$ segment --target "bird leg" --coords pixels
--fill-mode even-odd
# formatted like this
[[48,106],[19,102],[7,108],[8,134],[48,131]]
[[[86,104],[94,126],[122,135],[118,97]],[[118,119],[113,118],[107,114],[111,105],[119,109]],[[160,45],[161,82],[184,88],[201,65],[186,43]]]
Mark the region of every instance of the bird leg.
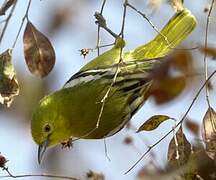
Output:
[[62,148],[62,149],[69,148],[70,149],[73,145],[72,141],[73,142],[72,137],[71,136],[68,140],[61,142]]

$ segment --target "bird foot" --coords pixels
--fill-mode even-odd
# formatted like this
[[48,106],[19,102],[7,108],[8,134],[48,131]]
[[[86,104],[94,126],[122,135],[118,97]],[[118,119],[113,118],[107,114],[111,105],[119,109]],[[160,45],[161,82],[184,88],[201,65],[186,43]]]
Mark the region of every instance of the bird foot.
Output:
[[65,141],[61,142],[62,148],[62,149],[69,148],[70,149],[73,145],[72,141],[73,142],[72,137],[71,136],[67,141]]

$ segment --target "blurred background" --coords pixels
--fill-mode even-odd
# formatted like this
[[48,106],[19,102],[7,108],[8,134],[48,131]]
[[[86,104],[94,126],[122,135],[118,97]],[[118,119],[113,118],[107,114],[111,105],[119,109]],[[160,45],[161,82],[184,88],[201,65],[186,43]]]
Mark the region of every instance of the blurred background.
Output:
[[[0,107],[0,151],[9,161],[7,165],[12,173],[17,174],[45,173],[77,177],[84,180],[89,169],[99,173],[103,173],[106,179],[117,180],[125,179],[130,180],[137,179],[140,171],[147,163],[152,162],[162,168],[166,162],[168,144],[172,136],[170,136],[154,148],[149,155],[145,158],[128,174],[124,176],[124,172],[147,150],[148,146],[152,144],[172,128],[174,122],[170,121],[164,123],[154,131],[136,134],[133,129],[124,129],[116,135],[106,139],[109,161],[105,154],[103,140],[82,140],[76,141],[71,149],[61,149],[60,145],[48,150],[41,165],[37,163],[37,146],[31,138],[30,127],[31,113],[35,106],[42,97],[47,94],[61,88],[68,79],[84,65],[97,55],[96,51],[92,52],[84,59],[80,54],[79,50],[83,48],[94,48],[96,44],[97,34],[97,26],[95,23],[94,15],[95,11],[99,11],[103,0],[45,0],[41,1],[37,0],[33,0],[30,8],[29,15],[30,20],[35,26],[49,38],[55,49],[56,55],[56,63],[52,72],[45,79],[40,79],[33,76],[28,70],[24,59],[22,38],[24,26],[20,35],[16,46],[13,52],[13,61],[17,74],[20,86],[20,95],[16,97],[11,107],[7,108],[3,106]],[[158,114],[166,114],[179,120],[187,109],[203,81],[203,55],[197,50],[193,50],[193,55],[194,63],[201,76],[196,77],[196,81],[189,91],[187,90],[173,101],[159,106],[155,103],[153,99],[149,99],[139,112],[133,117],[131,124],[137,128],[146,120],[153,115]],[[132,49],[149,41],[157,34],[147,21],[130,9],[128,9],[128,13],[126,18],[125,37],[127,43],[126,50]],[[193,33],[180,47],[189,48],[203,44],[207,14],[204,9],[209,7],[210,1],[193,0],[185,0],[185,5],[196,17],[198,21],[198,25]],[[161,29],[175,13],[168,3],[163,3],[156,10],[148,5],[150,1],[138,0],[134,0],[130,2],[148,16],[157,28]],[[18,1],[15,12],[10,22],[2,43],[0,47],[1,52],[12,46],[26,9],[28,2],[27,0]],[[107,21],[107,25],[116,33],[120,33],[123,8],[123,0],[107,0],[104,12],[104,16]],[[189,115],[191,119],[200,123],[207,108],[204,92],[199,98]],[[210,43],[214,45],[215,35],[215,12],[214,10],[209,35]],[[101,29],[101,34],[102,44],[114,43],[112,37]],[[215,105],[215,96],[213,92],[210,97],[213,108]],[[193,141],[193,136],[187,132],[187,138]],[[210,64],[210,71],[215,69],[214,62]],[[0,175],[4,175],[6,172],[0,171]],[[29,179],[42,179],[32,177]],[[0,5],[5,1],[0,0]],[[214,78],[211,83],[214,85]],[[1,16],[1,21],[5,18]]]

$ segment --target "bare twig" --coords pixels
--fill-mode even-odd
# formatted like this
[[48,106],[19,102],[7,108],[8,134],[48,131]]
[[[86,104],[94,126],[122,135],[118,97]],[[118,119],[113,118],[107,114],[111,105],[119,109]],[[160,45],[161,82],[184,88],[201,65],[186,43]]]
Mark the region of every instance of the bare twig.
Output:
[[122,24],[121,31],[119,36],[123,37],[121,38],[124,39],[124,35],[125,23],[126,18],[127,8],[128,0],[125,0],[124,4],[124,8],[122,20]]
[[[96,45],[98,56],[100,55],[100,26],[98,23],[97,37]],[[102,6],[100,12],[101,16],[102,15],[106,2],[106,0],[103,0]]]
[[13,5],[11,10],[6,20],[5,19],[5,24],[1,33],[0,38],[0,45],[2,41],[5,34],[7,28],[10,20],[14,12],[15,8],[17,4],[17,0]]
[[110,156],[109,158],[108,152],[106,140],[106,138],[104,138],[104,149],[105,155],[109,162],[110,160],[111,162]]
[[[206,85],[212,77],[216,74],[216,69],[215,71],[211,73],[211,75],[207,78],[205,82],[200,88],[196,94],[194,98],[189,106],[187,110],[181,119],[177,124],[176,127],[177,127],[183,123],[188,114],[192,108],[194,104],[199,96],[201,92],[205,87]],[[156,146],[166,138],[169,134],[173,132],[173,129],[172,129],[168,132],[161,138],[152,145],[150,146],[149,147],[145,153],[135,162],[133,166],[126,171],[125,174],[129,173],[146,155]]]
[[126,4],[126,5],[135,11],[139,14],[145,19],[147,20],[147,21],[155,31],[163,37],[167,44],[167,45],[171,47],[171,46],[166,36],[161,33],[156,27],[149,19],[145,14],[140,11],[132,5],[129,3]]
[[4,170],[9,174],[5,176],[0,176],[0,178],[22,178],[37,177],[42,177],[46,178],[44,177],[51,178],[63,179],[74,180],[78,180],[77,178],[66,176],[62,176],[47,174],[30,174],[18,175],[14,175],[10,172],[8,168],[3,168],[3,170]]
[[23,18],[22,17],[22,21],[19,29],[14,42],[12,46],[12,48],[13,50],[15,46],[19,36],[25,20],[26,18],[28,20],[29,19],[28,16],[29,11],[31,3],[32,0],[29,0],[25,14]]
[[[212,11],[215,1],[216,0],[212,0],[209,11],[207,17],[206,26],[205,37],[204,46],[205,44],[205,49],[207,49],[208,41],[208,33],[210,21],[210,19]],[[204,55],[204,63],[205,75],[205,79],[209,78],[208,77],[208,64],[207,57],[207,53],[205,50]],[[209,92],[208,86],[207,84],[205,89],[206,91],[206,100],[209,107],[210,107]]]

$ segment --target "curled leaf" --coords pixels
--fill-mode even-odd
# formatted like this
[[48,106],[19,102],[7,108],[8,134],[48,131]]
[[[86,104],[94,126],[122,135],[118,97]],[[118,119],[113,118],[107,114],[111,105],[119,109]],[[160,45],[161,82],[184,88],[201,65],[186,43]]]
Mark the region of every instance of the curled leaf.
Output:
[[182,128],[181,126],[175,135],[171,140],[169,144],[168,151],[168,160],[170,168],[175,168],[186,164],[188,161],[190,157],[191,153],[191,145],[187,139],[186,138],[183,132]]
[[169,2],[172,8],[177,12],[179,12],[183,10],[183,0],[169,0]]
[[155,115],[151,117],[137,130],[137,133],[141,131],[150,131],[155,129],[163,122],[169,119],[174,119],[169,117],[170,116],[162,115]]
[[15,4],[16,0],[6,0],[3,4],[0,9],[0,16],[5,15],[6,11],[13,5]]
[[28,67],[31,73],[39,77],[46,77],[53,68],[55,63],[55,52],[53,47],[48,38],[39,31],[36,28],[29,20],[26,26],[23,39],[24,43],[24,49],[25,59]]
[[216,113],[212,107],[209,107],[203,119],[202,130],[202,136],[206,145],[206,152],[210,158],[214,159],[216,155]]
[[1,104],[5,104],[8,108],[10,106],[13,101],[15,95],[16,97],[19,93],[19,87],[14,68],[11,62],[12,57],[11,52],[11,50],[9,49],[0,55],[0,102]]

